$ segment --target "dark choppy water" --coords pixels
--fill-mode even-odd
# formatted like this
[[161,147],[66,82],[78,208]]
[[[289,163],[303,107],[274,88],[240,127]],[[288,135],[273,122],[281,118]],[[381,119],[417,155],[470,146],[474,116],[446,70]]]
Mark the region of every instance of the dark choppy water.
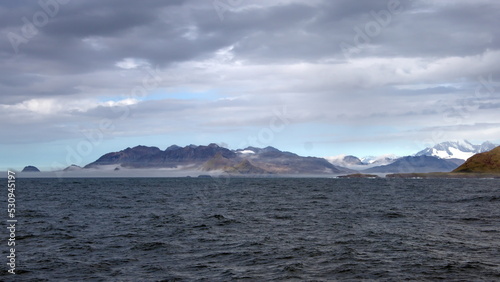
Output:
[[[22,179],[17,182],[18,219],[17,250],[18,260],[16,280],[21,281],[163,281],[281,280],[314,281],[376,279],[397,281],[405,279],[418,280],[500,280],[500,180],[411,180],[359,179],[223,179],[179,179],[64,179]],[[0,280],[13,279],[6,272],[2,272]],[[8,246],[2,245],[5,255]]]

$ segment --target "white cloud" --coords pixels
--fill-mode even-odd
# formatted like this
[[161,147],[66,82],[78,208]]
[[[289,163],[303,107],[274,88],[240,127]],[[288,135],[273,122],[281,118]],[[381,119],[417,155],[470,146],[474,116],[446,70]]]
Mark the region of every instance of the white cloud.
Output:
[[122,100],[116,101],[108,101],[101,103],[97,104],[100,105],[108,107],[125,106],[130,106],[139,103],[139,100],[132,98],[127,98]]
[[1,105],[2,109],[10,112],[29,113],[40,115],[51,115],[68,114],[72,112],[86,112],[92,109],[94,109],[100,106],[106,107],[129,106],[136,104],[140,101],[136,99],[128,98],[116,101],[110,101],[100,102],[88,99],[83,100],[51,99],[43,98],[41,99],[32,99],[12,105]]
[[27,111],[43,115],[57,113],[62,109],[62,105],[58,104],[55,99],[31,99],[15,105],[9,106],[3,106],[8,109],[12,109],[20,111]]
[[130,70],[128,69],[133,69],[144,66],[149,66],[149,64],[146,60],[138,58],[124,58],[124,59],[116,63],[115,65],[120,68]]

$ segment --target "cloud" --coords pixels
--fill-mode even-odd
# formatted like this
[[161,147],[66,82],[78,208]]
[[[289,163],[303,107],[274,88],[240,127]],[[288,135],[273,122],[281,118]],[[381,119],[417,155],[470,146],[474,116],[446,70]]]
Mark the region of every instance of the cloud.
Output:
[[116,63],[115,65],[120,68],[125,69],[133,69],[137,68],[141,66],[147,66],[150,64],[145,61],[141,59],[135,58],[124,58],[124,59]]
[[[348,134],[371,127],[390,128],[395,131],[385,137],[399,139],[423,138],[429,128],[456,126],[453,135],[476,136],[499,140],[493,127],[480,127],[498,118],[500,63],[500,4],[496,1],[459,1],[395,0],[401,9],[381,24],[379,16],[387,12],[390,1],[364,1],[289,0],[258,2],[221,0],[226,6],[219,11],[212,1],[100,1],[92,1],[62,3],[29,40],[19,44],[17,54],[8,34],[23,35],[26,19],[32,23],[35,15],[46,11],[38,2],[19,1],[0,3],[0,94],[0,112],[4,121],[0,126],[2,143],[34,143],[50,140],[67,140],[81,136],[81,128],[95,127],[102,120],[111,120],[115,128],[109,137],[169,134],[187,137],[202,131],[207,140],[219,139],[219,132],[253,133],[269,123],[275,109],[286,106],[292,122],[282,137],[303,136],[303,144],[310,135],[318,136],[317,142],[330,142],[316,134],[326,128],[348,127],[334,134]],[[355,45],[357,35],[378,24],[381,29],[362,44]],[[358,51],[347,58],[341,47],[343,43],[355,46]],[[375,135],[366,134],[365,139],[376,140]],[[478,130],[463,127],[476,124]],[[335,140],[350,140],[349,136]]]

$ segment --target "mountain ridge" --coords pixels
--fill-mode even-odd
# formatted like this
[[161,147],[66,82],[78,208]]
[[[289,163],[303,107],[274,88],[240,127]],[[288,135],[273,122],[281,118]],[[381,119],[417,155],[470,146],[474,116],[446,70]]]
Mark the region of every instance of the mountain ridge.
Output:
[[441,159],[436,157],[430,156],[407,156],[398,159],[394,162],[390,164],[371,168],[361,171],[364,173],[416,173],[439,172],[448,172],[456,168],[459,165],[450,160]]
[[173,145],[163,151],[157,147],[150,147],[141,145],[115,152],[108,153],[103,155],[95,161],[85,166],[84,168],[98,168],[106,166],[111,166],[129,168],[178,168],[183,166],[204,171],[221,171],[244,174],[262,174],[266,173],[277,174],[334,174],[351,173],[355,171],[346,168],[334,165],[322,158],[300,156],[294,153],[283,151],[269,146],[264,148],[248,147],[244,149],[231,150],[212,143],[206,146],[189,145],[184,147]]
[[[486,141],[479,145],[475,145],[466,140],[460,140],[458,141],[449,141],[440,143],[420,151],[413,155],[401,157],[397,157],[393,155],[387,155],[376,157],[370,157],[360,158],[350,155],[341,155],[333,157],[325,157],[330,163],[367,173],[395,173],[410,172],[414,173],[437,172],[448,172],[463,164],[468,158],[478,153],[490,150],[496,146],[492,142]],[[423,158],[424,156],[430,158]]]
[[484,152],[491,150],[497,146],[489,141],[486,141],[479,145],[475,145],[470,142],[466,140],[460,140],[458,141],[452,141],[442,142],[433,146],[434,147],[429,147],[415,154],[415,156],[433,156],[438,157],[442,159],[459,159],[466,160],[476,154]]
[[[461,152],[468,151],[481,151],[489,148],[494,144],[487,141],[479,145],[475,145],[465,140],[463,141],[452,141],[440,143],[431,148],[427,148],[413,155],[401,157],[390,155],[360,158],[352,155],[342,155],[324,158],[307,156],[303,156],[269,146],[263,148],[253,147],[232,150],[213,143],[206,145],[188,145],[183,147],[176,145],[170,145],[163,150],[158,147],[152,146],[139,145],[114,152],[105,153],[92,162],[82,167],[73,164],[61,171],[67,172],[76,172],[88,169],[97,169],[103,171],[135,169],[158,169],[166,171],[191,172],[204,171],[214,174],[222,172],[244,174],[305,175],[336,175],[360,173],[375,173],[379,174],[396,173],[404,173],[448,172],[457,168],[464,163],[463,159],[450,157],[457,155],[453,148]],[[441,151],[442,158],[434,155],[436,150]]]
[[479,153],[475,155],[470,158],[463,164],[454,170],[452,171],[455,173],[463,172],[468,173],[500,173],[500,146],[499,146],[487,152]]

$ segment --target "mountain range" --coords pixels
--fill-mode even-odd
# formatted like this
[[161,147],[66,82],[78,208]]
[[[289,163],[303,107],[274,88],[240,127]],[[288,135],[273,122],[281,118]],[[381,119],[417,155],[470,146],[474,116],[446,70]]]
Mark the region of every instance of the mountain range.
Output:
[[260,148],[250,147],[243,149],[232,150],[213,144],[206,146],[191,145],[183,147],[172,145],[163,151],[156,147],[138,146],[120,151],[106,154],[84,168],[95,168],[109,165],[128,168],[187,168],[205,171],[222,171],[231,173],[250,174],[340,174],[357,172],[370,173],[407,173],[448,172],[458,168],[469,156],[494,149],[495,145],[489,142],[485,142],[480,145],[475,145],[466,140],[444,142],[418,152],[412,156],[398,157],[394,155],[386,155],[378,157],[370,157],[360,158],[350,155],[327,158],[305,157],[289,152],[281,151],[273,147]]
[[396,161],[399,157],[395,155],[370,156],[360,158],[350,155],[340,155],[339,156],[329,157],[324,158],[333,164],[339,166],[346,167],[350,169],[357,170],[365,170],[374,167],[387,165],[392,163]]
[[200,146],[192,145],[181,147],[174,145],[162,150],[156,147],[138,146],[120,151],[106,154],[102,156],[97,160],[85,166],[87,168],[121,167],[126,168],[175,168],[194,169],[204,171],[222,171],[231,173],[250,174],[334,174],[351,173],[353,170],[334,165],[322,158],[312,157],[303,157],[293,153],[281,151],[272,147],[260,148],[252,147],[236,150],[230,150],[212,143],[207,146]]
[[399,158],[392,163],[387,165],[379,166],[367,169],[361,172],[368,173],[417,173],[440,172],[448,172],[456,168],[459,164],[452,160],[446,160],[431,156],[409,156],[405,157]]
[[438,172],[448,172],[456,168],[466,161],[470,157],[478,153],[489,151],[497,146],[488,141],[476,146],[465,139],[460,141],[451,141],[439,143],[432,147],[427,148],[418,152],[412,156],[399,157],[392,155],[388,155],[376,157],[370,157],[360,158],[348,155],[348,156],[343,155],[335,157],[331,157],[325,158],[333,164],[357,170],[366,173],[415,173]]
[[[399,157],[392,155],[359,158],[351,155],[345,155],[324,158],[300,156],[294,153],[279,150],[273,147],[258,148],[254,147],[248,147],[243,149],[231,150],[212,143],[208,145],[190,145],[182,147],[175,145],[170,146],[163,150],[157,147],[152,147],[141,145],[115,152],[111,152],[103,155],[95,161],[83,167],[72,165],[62,171],[67,172],[77,172],[84,169],[112,170],[131,169],[163,169],[181,171],[195,171],[213,173],[226,172],[232,174],[273,175],[336,175],[358,173],[375,173],[379,174],[404,173],[449,172],[456,169],[463,164],[465,160],[471,156],[492,150],[496,146],[489,142],[485,142],[480,145],[475,145],[465,140],[444,142],[418,152],[411,156]],[[24,171],[36,171],[35,167],[30,166]]]
[[460,159],[464,161],[476,154],[484,152],[489,151],[495,148],[497,146],[489,142],[485,142],[479,145],[475,145],[466,140],[458,141],[445,142],[438,144],[433,147],[424,149],[416,154],[416,156],[432,156],[437,157],[443,159]]

